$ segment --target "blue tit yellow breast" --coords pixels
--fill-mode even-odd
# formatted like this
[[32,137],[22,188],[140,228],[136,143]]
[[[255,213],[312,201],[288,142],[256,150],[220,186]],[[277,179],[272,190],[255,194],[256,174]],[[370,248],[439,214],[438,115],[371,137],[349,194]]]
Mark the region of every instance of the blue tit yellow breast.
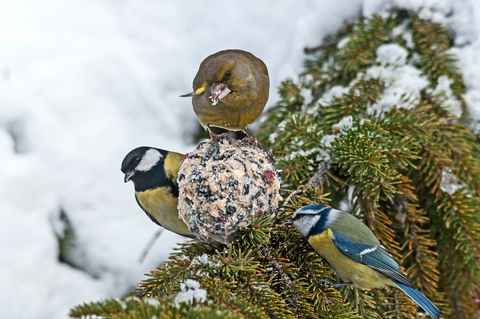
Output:
[[373,288],[381,288],[387,286],[394,286],[393,282],[387,277],[378,272],[372,268],[360,263],[359,263],[344,255],[337,249],[332,241],[333,234],[329,228],[327,230],[319,234],[310,236],[308,239],[309,244],[325,259],[343,281],[353,283],[355,286],[368,289]]
[[192,236],[192,234],[188,229],[187,225],[178,217],[178,212],[177,208],[178,202],[178,198],[171,193],[170,187],[165,186],[141,192],[135,192],[135,195],[141,207],[153,218],[161,225],[165,228],[181,235]]

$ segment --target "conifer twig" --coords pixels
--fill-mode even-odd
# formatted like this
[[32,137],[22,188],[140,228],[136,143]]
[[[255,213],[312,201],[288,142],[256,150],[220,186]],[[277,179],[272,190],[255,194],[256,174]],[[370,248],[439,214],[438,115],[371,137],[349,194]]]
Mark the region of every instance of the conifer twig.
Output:
[[288,202],[295,196],[302,192],[306,189],[312,186],[317,187],[321,186],[325,181],[325,175],[330,167],[330,165],[326,162],[321,162],[319,165],[317,170],[309,180],[305,186],[301,187],[298,188],[294,191],[285,199],[284,204],[284,205],[288,205]]
[[289,201],[295,196],[303,191],[303,187],[302,189],[299,188],[297,189],[290,194],[286,199],[284,203],[285,205],[288,204]]
[[329,163],[327,162],[320,162],[317,170],[309,180],[306,185],[306,187],[309,187],[313,185],[314,187],[318,187],[322,185],[325,181],[325,175],[328,171],[330,167]]
[[[325,301],[325,305],[326,305],[333,316],[337,316],[336,315],[333,308],[332,309],[332,305],[334,305],[334,302],[331,301],[325,293],[324,294],[322,289],[321,291],[322,297],[323,297]],[[315,282],[319,282],[319,280],[317,280],[316,276],[309,262],[305,260],[305,263],[311,275]]]
[[163,231],[163,229],[160,229],[154,234],[145,247],[142,252],[139,258],[138,262],[141,264],[142,264],[151,248]]
[[451,202],[453,207],[454,207],[456,214],[461,222],[461,226],[462,225],[473,250],[475,254],[474,255],[475,260],[480,263],[480,256],[479,249],[475,240],[472,232],[467,222],[466,221],[461,209],[458,204],[454,197],[450,194],[446,193],[447,197]]
[[264,253],[268,260],[274,267],[278,272],[283,280],[283,281],[290,292],[292,296],[292,301],[295,307],[297,313],[297,317],[302,319],[304,317],[299,308],[297,300],[298,296],[295,290],[294,289],[293,284],[287,274],[283,271],[283,267],[282,266],[272,255],[268,248],[269,247],[263,246],[262,249],[263,253]]
[[305,47],[304,49],[304,53],[307,54],[312,54],[322,50],[324,50],[333,46],[337,45],[337,44],[340,40],[341,39],[337,39],[320,45],[312,48]]

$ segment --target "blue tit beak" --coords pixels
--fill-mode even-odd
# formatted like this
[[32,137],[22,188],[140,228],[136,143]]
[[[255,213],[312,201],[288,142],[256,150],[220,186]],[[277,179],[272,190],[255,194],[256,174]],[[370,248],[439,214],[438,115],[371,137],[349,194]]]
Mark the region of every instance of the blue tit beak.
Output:
[[126,171],[125,174],[124,181],[125,183],[129,181],[130,181],[130,179],[138,172],[135,170],[131,171]]

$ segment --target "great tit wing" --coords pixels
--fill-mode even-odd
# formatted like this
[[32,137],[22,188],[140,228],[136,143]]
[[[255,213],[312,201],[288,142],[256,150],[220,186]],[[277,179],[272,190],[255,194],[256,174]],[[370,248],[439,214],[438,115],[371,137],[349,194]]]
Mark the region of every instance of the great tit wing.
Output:
[[332,241],[337,248],[341,253],[357,262],[364,264],[376,270],[386,276],[392,279],[400,282],[410,287],[414,287],[410,280],[402,273],[399,266],[383,246],[379,245],[369,245],[353,242],[336,232],[332,231],[334,237]]

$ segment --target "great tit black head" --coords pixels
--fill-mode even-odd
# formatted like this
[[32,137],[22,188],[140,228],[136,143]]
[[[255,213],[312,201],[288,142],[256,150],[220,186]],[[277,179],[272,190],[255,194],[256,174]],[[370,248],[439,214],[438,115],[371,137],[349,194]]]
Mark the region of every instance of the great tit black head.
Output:
[[152,178],[155,175],[164,175],[163,162],[168,153],[167,151],[155,148],[142,146],[135,149],[128,153],[124,159],[121,166],[121,170],[124,174],[124,181],[127,182],[131,180],[135,185],[135,190],[139,191],[151,188],[158,185],[151,185],[158,179]]

